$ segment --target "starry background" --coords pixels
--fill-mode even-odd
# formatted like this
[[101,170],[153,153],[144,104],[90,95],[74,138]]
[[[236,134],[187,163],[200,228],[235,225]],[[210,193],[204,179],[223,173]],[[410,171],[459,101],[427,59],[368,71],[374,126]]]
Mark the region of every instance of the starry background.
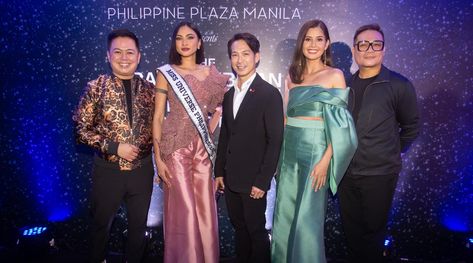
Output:
[[[281,88],[291,57],[299,28],[305,21],[316,18],[323,20],[329,27],[336,66],[342,69],[347,76],[357,70],[351,59],[350,48],[355,29],[366,23],[379,23],[385,32],[386,48],[385,65],[409,78],[416,88],[421,116],[421,134],[408,153],[403,155],[403,164],[389,224],[390,252],[393,257],[422,261],[456,259],[465,256],[467,237],[473,237],[473,93],[472,53],[473,43],[473,1],[392,1],[388,0],[324,1],[197,1],[135,1],[82,1],[76,4],[69,1],[0,1],[2,13],[0,32],[0,107],[1,111],[0,156],[0,248],[12,247],[18,235],[18,227],[46,224],[53,230],[59,247],[64,250],[87,251],[88,200],[93,151],[75,143],[71,115],[87,82],[110,70],[106,61],[106,36],[111,29],[125,27],[135,32],[140,40],[142,57],[138,72],[153,83],[155,67],[166,63],[173,28],[181,21],[193,21],[210,41],[205,44],[206,56],[220,71],[231,74],[225,43],[235,32],[249,31],[260,39],[262,60],[258,71],[275,86]],[[346,253],[336,198],[330,198],[326,227],[326,247],[329,258],[344,258]],[[160,254],[162,249],[161,216],[161,189],[155,186],[148,224],[155,230],[150,253]],[[182,7],[182,18],[159,16],[142,19],[129,19],[109,15],[110,10],[133,10],[137,15],[143,7],[172,8]],[[233,235],[222,200],[219,201],[219,213],[222,257],[230,256],[234,253]],[[125,211],[120,210],[113,226],[110,250],[123,251],[123,232],[126,228]],[[269,17],[269,7],[282,13],[279,18],[265,18],[262,8]],[[243,8],[256,9],[256,17],[243,17]],[[190,10],[194,7],[202,11],[191,19]],[[227,19],[233,7],[239,16]],[[213,6],[218,17],[209,17]],[[267,211],[270,219],[272,204]],[[229,8],[224,15],[222,7]]]

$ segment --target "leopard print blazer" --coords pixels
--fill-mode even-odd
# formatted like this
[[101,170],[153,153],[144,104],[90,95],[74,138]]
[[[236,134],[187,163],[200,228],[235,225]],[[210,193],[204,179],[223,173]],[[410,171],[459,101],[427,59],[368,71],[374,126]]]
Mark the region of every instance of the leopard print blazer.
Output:
[[[100,75],[97,79],[90,81],[87,85],[85,92],[73,117],[76,125],[77,142],[86,144],[98,150],[100,156],[107,161],[119,164],[120,170],[131,170],[141,166],[140,160],[151,153],[152,145],[152,121],[154,110],[154,88],[151,83],[137,76],[132,79],[132,101],[133,127],[130,127],[130,122],[127,109],[125,90],[122,82],[118,77],[105,75]],[[110,143],[128,143],[137,146],[140,150],[139,154],[135,161],[130,162],[116,155],[109,152],[109,147]]]

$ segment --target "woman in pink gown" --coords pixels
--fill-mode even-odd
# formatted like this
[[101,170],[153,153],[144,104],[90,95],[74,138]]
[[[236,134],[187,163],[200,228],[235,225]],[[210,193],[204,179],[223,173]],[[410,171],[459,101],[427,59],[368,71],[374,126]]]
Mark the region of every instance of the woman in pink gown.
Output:
[[[205,138],[200,130],[207,130],[210,136],[217,126],[221,113],[218,109],[222,101],[227,82],[229,77],[218,72],[215,66],[205,66],[200,64],[204,59],[204,50],[200,32],[196,27],[187,22],[181,22],[174,31],[169,57],[169,64],[159,68],[157,72],[155,111],[153,122],[153,134],[155,158],[159,176],[164,183],[164,262],[196,262],[217,263],[219,259],[219,244],[218,235],[217,212],[212,175],[212,161],[210,157],[212,153],[207,146]],[[193,114],[189,114],[184,106],[186,103],[179,99],[178,92],[171,86],[174,79],[165,74],[169,71],[181,77],[184,83],[188,86],[200,109],[205,123],[204,127],[197,128],[192,119]],[[166,101],[169,101],[170,111],[165,119]]]

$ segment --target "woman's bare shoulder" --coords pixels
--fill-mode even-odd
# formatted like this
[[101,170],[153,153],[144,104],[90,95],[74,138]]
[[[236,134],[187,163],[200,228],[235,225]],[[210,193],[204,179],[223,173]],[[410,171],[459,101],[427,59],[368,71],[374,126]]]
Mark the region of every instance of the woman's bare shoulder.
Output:
[[343,71],[337,68],[332,67],[329,69],[330,81],[332,83],[331,87],[336,88],[346,88],[346,84],[344,75]]

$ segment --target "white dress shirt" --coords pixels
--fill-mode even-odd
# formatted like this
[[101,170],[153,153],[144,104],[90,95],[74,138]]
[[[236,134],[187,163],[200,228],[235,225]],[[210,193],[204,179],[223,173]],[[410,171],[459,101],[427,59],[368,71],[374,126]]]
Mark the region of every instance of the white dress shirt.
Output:
[[[235,88],[233,100],[233,114],[234,118],[236,118],[238,111],[245,96],[249,88],[256,76],[256,72],[251,76],[241,85],[241,89],[238,89],[236,84]],[[240,80],[237,77],[236,83],[239,83]]]

